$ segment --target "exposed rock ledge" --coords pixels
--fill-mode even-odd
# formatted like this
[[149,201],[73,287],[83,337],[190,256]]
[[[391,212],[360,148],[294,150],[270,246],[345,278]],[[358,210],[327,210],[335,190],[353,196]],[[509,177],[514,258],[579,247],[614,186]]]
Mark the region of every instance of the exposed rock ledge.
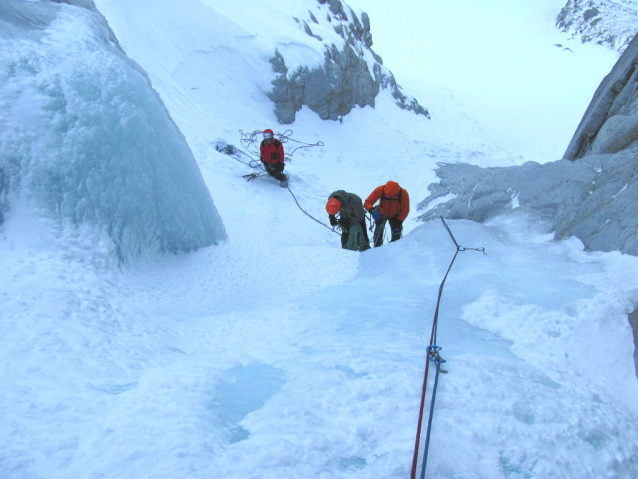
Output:
[[300,67],[291,72],[287,67],[284,58],[278,50],[270,61],[278,77],[272,82],[273,88],[269,96],[275,104],[275,112],[279,121],[285,124],[291,123],[295,120],[296,112],[306,105],[323,119],[338,120],[349,112],[356,106],[374,106],[376,97],[382,88],[389,88],[399,107],[430,118],[429,112],[419,104],[417,100],[402,93],[391,72],[384,67],[382,60],[371,48],[372,42],[369,17],[364,11],[360,20],[352,9],[339,0],[318,0],[319,4],[329,4],[329,12],[326,17],[310,12],[307,22],[295,19],[307,34],[322,43],[322,37],[313,32],[311,24],[325,29],[327,25],[345,41],[342,50],[334,44],[328,45],[324,44],[324,64],[317,68]]
[[419,219],[428,220],[440,215],[453,219],[463,218],[483,222],[496,216],[515,211],[523,211],[536,216],[550,226],[558,240],[573,235],[582,240],[587,250],[613,251],[617,250],[638,256],[638,163],[637,158],[638,150],[634,149],[612,155],[590,155],[584,160],[575,162],[563,160],[542,165],[530,161],[521,166],[501,168],[483,168],[467,164],[440,165],[436,172],[441,182],[428,186],[431,194],[418,205],[418,209],[423,209],[435,200],[454,193],[454,198],[424,213]]
[[571,35],[571,39],[580,38],[582,43],[595,43],[616,51],[621,54],[638,31],[638,12],[635,6],[631,4],[632,0],[583,0],[568,0],[556,19],[556,26],[563,31]]

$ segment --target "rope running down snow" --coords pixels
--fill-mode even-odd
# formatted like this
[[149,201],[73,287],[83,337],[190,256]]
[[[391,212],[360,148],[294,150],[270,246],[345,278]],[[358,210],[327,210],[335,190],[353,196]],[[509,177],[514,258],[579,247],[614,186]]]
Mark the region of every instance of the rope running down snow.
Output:
[[441,221],[449,234],[456,247],[456,252],[440,285],[434,317],[429,346],[427,348],[427,354],[418,422],[411,475],[411,479],[416,479],[416,475],[424,408],[430,360],[436,363],[436,374],[431,401],[427,432],[420,478],[424,479],[426,470],[433,413],[439,374],[440,370],[440,364],[445,361],[439,356],[440,347],[436,345],[436,341],[438,328],[438,319],[441,297],[446,280],[457,256],[460,251],[474,250],[482,252],[486,254],[484,248],[467,248],[459,246],[450,229],[441,215],[440,217]]
[[333,228],[332,228],[319,220],[315,218],[304,210],[299,203],[296,197],[290,188],[288,184],[287,183],[286,187],[292,196],[299,209],[305,214],[312,219],[318,223],[329,229],[333,232],[337,234],[340,234]]

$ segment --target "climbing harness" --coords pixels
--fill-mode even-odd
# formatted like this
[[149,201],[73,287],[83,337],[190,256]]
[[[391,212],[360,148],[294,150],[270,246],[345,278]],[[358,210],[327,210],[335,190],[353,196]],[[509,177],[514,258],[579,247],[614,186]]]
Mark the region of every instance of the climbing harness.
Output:
[[[369,231],[373,232],[373,238],[369,241],[374,245],[378,237],[383,236],[380,244],[388,243],[388,239],[386,230],[387,218],[384,218],[381,220],[378,228],[376,227],[376,223],[371,215],[367,214],[366,217],[370,224]],[[403,238],[402,229],[399,235],[399,239]]]
[[434,362],[436,366],[436,372],[431,399],[428,423],[421,470],[420,478],[424,479],[426,470],[429,447],[430,437],[439,373],[442,372],[440,365],[444,362],[439,353],[442,348],[436,345],[437,341],[438,319],[441,298],[445,282],[459,252],[471,250],[481,252],[485,255],[486,253],[484,247],[476,248],[469,248],[463,247],[458,244],[445,220],[440,216],[441,221],[449,234],[456,247],[456,251],[444,277],[440,285],[437,299],[429,345],[426,349],[427,357],[425,368],[420,407],[411,475],[411,479],[416,479],[421,432],[429,369],[430,362]]

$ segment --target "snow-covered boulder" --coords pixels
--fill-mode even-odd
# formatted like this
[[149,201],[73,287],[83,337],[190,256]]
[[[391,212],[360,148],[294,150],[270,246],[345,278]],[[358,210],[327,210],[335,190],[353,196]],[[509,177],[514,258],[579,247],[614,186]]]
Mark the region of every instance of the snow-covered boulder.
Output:
[[604,46],[619,53],[623,52],[631,40],[638,31],[638,3],[634,0],[568,0],[556,19],[556,24],[561,30],[570,34],[572,38],[580,38],[582,43],[596,43]]
[[399,107],[429,117],[428,111],[419,104],[417,100],[402,93],[391,72],[383,66],[382,59],[371,49],[372,43],[369,16],[364,12],[360,12],[360,19],[353,9],[340,0],[318,0],[318,5],[308,11],[307,18],[294,18],[300,29],[315,40],[324,57],[323,63],[319,65],[298,65],[294,68],[288,68],[286,56],[277,50],[270,62],[278,76],[272,83],[273,89],[269,96],[275,104],[275,112],[279,121],[285,124],[293,123],[297,111],[306,105],[323,119],[337,120],[356,106],[374,106],[376,97],[381,88],[389,88]]
[[107,24],[90,0],[39,1],[3,0],[0,4],[0,165],[0,207],[4,220],[13,213],[11,206],[18,201],[29,201],[45,214],[68,224],[90,224],[109,235],[120,259],[150,252],[182,252],[217,243],[227,235],[190,149],[143,70],[123,53]]

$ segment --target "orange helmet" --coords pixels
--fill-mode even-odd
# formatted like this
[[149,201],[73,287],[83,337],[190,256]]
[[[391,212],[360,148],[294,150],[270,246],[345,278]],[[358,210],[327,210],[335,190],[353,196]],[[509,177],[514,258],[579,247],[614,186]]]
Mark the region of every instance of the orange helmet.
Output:
[[384,192],[385,196],[391,197],[395,197],[398,196],[401,190],[399,184],[393,181],[388,181],[385,186],[384,188]]
[[341,202],[335,198],[332,198],[327,202],[326,206],[326,210],[329,215],[335,215],[340,212],[341,206]]

